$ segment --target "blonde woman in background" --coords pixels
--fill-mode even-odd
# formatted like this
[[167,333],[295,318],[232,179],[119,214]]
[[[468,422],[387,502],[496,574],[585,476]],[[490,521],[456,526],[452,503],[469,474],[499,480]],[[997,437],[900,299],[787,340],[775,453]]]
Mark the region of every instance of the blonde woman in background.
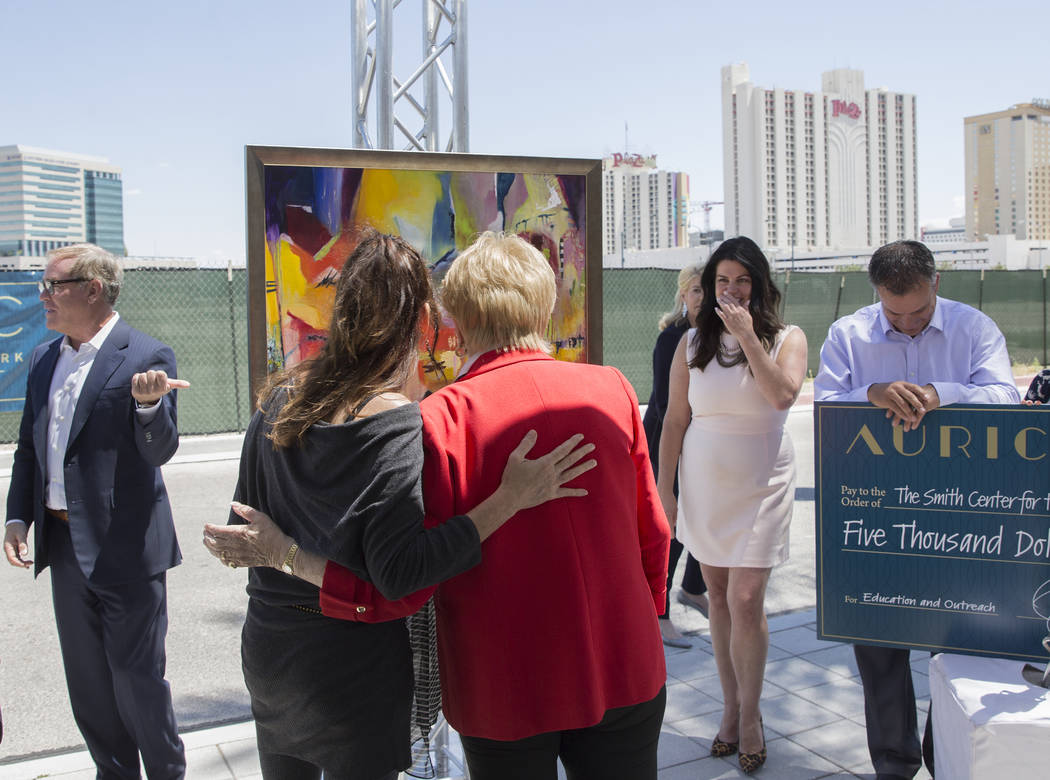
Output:
[[[653,352],[653,373],[652,390],[643,420],[654,476],[659,476],[659,452],[661,431],[667,408],[669,378],[673,356],[683,334],[690,328],[695,327],[703,295],[701,284],[702,262],[685,266],[679,273],[672,309],[661,317],[658,327],[660,331]],[[692,554],[687,553],[687,561],[677,601],[687,607],[698,610],[706,618],[708,614],[707,590],[699,564]],[[665,610],[659,621],[663,643],[669,647],[688,648],[692,645],[674,625],[670,618],[670,596],[674,574],[684,545],[672,537],[669,556]],[[676,519],[669,516],[668,521],[673,525]],[[676,496],[678,488],[676,479],[674,488]]]

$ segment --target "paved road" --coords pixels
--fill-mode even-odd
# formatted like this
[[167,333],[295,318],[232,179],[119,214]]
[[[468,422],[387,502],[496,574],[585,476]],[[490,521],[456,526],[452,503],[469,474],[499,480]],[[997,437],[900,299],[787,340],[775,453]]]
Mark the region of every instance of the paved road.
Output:
[[[203,522],[223,522],[235,482],[240,439],[236,436],[184,438],[177,456],[164,469],[184,558],[183,564],[169,572],[168,676],[173,692],[180,729],[245,719],[251,716],[239,664],[239,632],[247,599],[244,590],[246,574],[219,566],[200,543]],[[25,756],[82,747],[82,741],[70,714],[51,607],[48,574],[34,581],[30,573],[9,567],[5,562],[0,563],[0,702],[4,718],[4,740],[0,750],[0,764]],[[812,415],[808,406],[794,409],[787,424],[796,446],[799,475],[791,542],[792,560],[775,571],[770,583],[769,608],[771,614],[814,606],[814,533]],[[702,617],[675,604],[672,615],[683,630],[698,629],[707,624]],[[6,498],[9,481],[10,451],[0,452],[0,489]]]
[[[202,524],[209,521],[225,522],[226,510],[235,485],[240,441],[238,436],[184,438],[174,461],[163,468],[185,562],[168,573],[169,596],[168,675],[172,688],[180,728],[250,718],[249,703],[239,668],[239,631],[247,601],[244,570],[232,571],[217,564],[200,543]],[[4,560],[0,565],[0,700],[3,711],[4,739],[0,751],[0,763],[30,754],[80,747],[83,743],[70,712],[51,606],[50,579],[47,572],[34,582],[31,572],[11,568]],[[0,490],[5,498],[9,484],[10,451],[0,453]]]

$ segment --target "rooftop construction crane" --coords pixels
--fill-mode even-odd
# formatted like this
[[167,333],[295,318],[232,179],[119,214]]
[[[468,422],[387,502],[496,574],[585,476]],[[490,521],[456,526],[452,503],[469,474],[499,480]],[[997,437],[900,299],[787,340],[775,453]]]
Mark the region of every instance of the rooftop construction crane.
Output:
[[704,233],[710,233],[711,229],[710,224],[710,213],[714,206],[724,205],[724,202],[706,201],[702,201],[693,203],[695,207],[704,211]]

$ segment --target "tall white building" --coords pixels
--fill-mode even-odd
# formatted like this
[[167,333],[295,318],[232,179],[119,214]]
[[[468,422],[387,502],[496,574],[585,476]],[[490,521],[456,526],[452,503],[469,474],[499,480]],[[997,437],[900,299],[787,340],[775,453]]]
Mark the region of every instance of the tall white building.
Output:
[[964,118],[966,210],[966,232],[970,240],[983,240],[989,235],[1011,234],[1020,240],[1050,240],[1050,100],[1014,105],[1009,110]]
[[39,258],[55,247],[86,241],[94,243],[118,255],[124,255],[123,216],[121,169],[104,158],[54,151],[21,145],[0,146],[0,257],[22,256]]
[[688,176],[682,173],[659,170],[656,166],[656,155],[616,154],[603,159],[603,254],[608,256],[621,254],[621,250],[665,249],[688,246]]
[[722,67],[724,185],[726,236],[747,235],[767,250],[838,249],[877,246],[896,239],[916,239],[919,233],[916,168],[915,96],[890,92],[884,88],[865,90],[862,70],[838,69],[823,73],[821,92],[806,92],[777,88],[767,89],[751,83],[746,62]]

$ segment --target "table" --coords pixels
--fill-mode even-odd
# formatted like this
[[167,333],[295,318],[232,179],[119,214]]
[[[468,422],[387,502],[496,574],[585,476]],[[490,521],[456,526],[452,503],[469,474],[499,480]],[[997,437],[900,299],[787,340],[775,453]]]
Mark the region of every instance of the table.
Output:
[[1050,690],[1031,685],[1021,676],[1022,662],[992,658],[946,654],[934,655],[929,664],[931,697],[933,704],[936,777],[954,780],[1000,779],[1019,780],[1043,780],[1050,775]]

